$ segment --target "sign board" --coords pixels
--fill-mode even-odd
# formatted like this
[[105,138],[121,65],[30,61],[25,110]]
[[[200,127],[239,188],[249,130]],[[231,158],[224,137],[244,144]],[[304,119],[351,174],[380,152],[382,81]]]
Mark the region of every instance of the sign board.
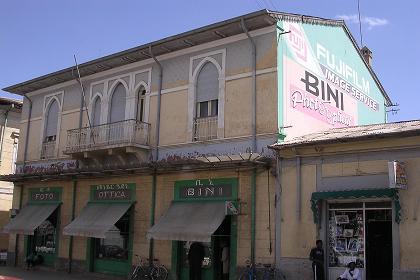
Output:
[[215,179],[199,179],[191,180],[175,181],[175,200],[232,200],[236,199],[237,195],[237,178],[217,178]]
[[389,188],[406,189],[407,187],[407,176],[405,168],[405,164],[404,162],[396,161],[391,161],[393,162],[388,162],[389,178]]
[[232,193],[232,185],[227,185],[223,184],[221,185],[207,185],[189,186],[185,186],[181,187],[180,197],[183,198],[198,198],[196,197],[205,198],[228,197],[231,197]]
[[29,197],[30,202],[42,203],[43,202],[57,202],[61,201],[61,188],[53,187],[43,187],[39,188],[31,188],[30,191],[30,199]]
[[333,128],[383,122],[385,118],[384,98],[380,88],[357,50],[342,27],[338,26],[329,26],[284,20],[280,20],[278,24],[281,29],[288,32],[279,34],[278,59],[278,69],[282,83],[279,83],[279,101],[282,105],[284,114],[279,114],[279,124],[287,128],[285,132],[289,138],[322,130]]
[[122,183],[120,184],[105,184],[95,185],[91,186],[91,200],[94,201],[130,201],[134,199],[135,188],[135,184],[131,183]]

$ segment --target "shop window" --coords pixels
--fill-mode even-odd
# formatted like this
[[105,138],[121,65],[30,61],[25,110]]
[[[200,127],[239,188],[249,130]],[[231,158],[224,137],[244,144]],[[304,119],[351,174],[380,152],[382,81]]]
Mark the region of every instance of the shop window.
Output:
[[365,242],[364,216],[362,208],[361,210],[329,210],[329,217],[328,242],[328,250],[329,254],[328,257],[329,267],[346,267],[349,262],[355,262],[358,268],[364,268],[365,264],[365,250],[364,246]]
[[100,239],[95,239],[95,251],[97,259],[120,260],[128,260],[129,232],[130,216],[128,211],[106,234],[106,238]]
[[57,210],[35,230],[33,238],[33,244],[35,251],[39,254],[56,254],[56,238],[57,224],[58,212]]

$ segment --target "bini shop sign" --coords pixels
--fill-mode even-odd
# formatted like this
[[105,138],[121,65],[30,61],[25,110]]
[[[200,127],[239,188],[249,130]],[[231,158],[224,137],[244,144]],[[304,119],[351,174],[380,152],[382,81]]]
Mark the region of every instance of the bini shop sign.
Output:
[[232,185],[225,183],[219,183],[215,182],[210,179],[204,180],[195,180],[195,185],[189,184],[180,186],[179,191],[180,198],[185,199],[195,199],[199,198],[203,199],[220,198],[228,198],[232,197]]

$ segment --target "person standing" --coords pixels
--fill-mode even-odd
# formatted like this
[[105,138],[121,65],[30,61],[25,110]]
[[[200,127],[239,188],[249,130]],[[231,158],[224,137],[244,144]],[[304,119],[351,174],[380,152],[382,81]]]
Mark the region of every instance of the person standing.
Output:
[[221,247],[221,254],[222,270],[222,274],[223,280],[228,280],[229,278],[229,246],[225,243],[227,242],[222,242]]
[[322,240],[317,240],[316,243],[316,247],[311,249],[310,255],[310,259],[312,262],[312,267],[314,275],[314,279],[317,280],[323,280],[325,279],[324,272],[324,255],[323,244]]
[[201,280],[201,272],[202,264],[204,257],[204,246],[199,242],[195,242],[191,244],[188,254],[189,270],[189,279],[192,280]]

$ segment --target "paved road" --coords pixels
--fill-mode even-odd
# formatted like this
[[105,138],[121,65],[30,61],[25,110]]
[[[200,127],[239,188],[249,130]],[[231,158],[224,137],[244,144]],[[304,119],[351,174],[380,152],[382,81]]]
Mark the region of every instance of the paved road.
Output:
[[70,274],[65,272],[60,272],[43,270],[37,269],[28,271],[21,268],[9,267],[4,266],[0,266],[0,280],[58,280],[78,280],[82,279],[101,280],[105,280],[116,279],[120,280],[125,278],[105,276],[106,275],[88,274],[84,274],[74,273]]

